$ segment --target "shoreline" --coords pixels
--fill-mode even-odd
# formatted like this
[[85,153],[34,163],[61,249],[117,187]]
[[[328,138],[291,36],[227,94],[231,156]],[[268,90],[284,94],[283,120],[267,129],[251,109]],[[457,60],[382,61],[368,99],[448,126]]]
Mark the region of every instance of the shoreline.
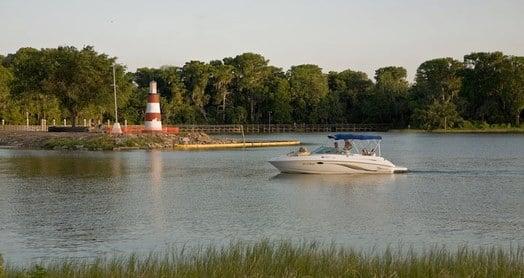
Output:
[[[29,131],[0,131],[0,149],[60,150],[83,151],[121,151],[144,150],[192,150],[270,147],[295,146],[300,145],[300,141],[294,139],[284,140],[254,140],[244,141],[240,139],[230,139],[211,136],[201,132],[174,134],[130,134],[115,136],[104,133],[80,132],[67,132],[61,133]],[[392,129],[388,132],[396,133],[461,134],[524,134],[524,128],[495,128],[491,129],[450,129],[446,130],[440,129],[434,130],[410,129]],[[270,135],[279,133],[265,133],[260,135]]]
[[22,131],[17,132],[9,131],[0,131],[0,149],[56,150],[79,151],[121,151],[144,150],[191,150],[214,149],[268,147],[291,146],[299,145],[302,143],[297,140],[266,140],[248,141],[244,142],[237,139],[228,139],[212,137],[204,133],[199,132],[180,134],[130,134],[114,136],[103,133],[73,132],[67,133],[40,132]]
[[431,130],[415,129],[392,129],[388,131],[390,132],[416,133],[423,133],[446,134],[458,134],[462,133],[467,134],[524,134],[524,128],[512,128],[510,129],[446,129],[448,130],[440,129]]

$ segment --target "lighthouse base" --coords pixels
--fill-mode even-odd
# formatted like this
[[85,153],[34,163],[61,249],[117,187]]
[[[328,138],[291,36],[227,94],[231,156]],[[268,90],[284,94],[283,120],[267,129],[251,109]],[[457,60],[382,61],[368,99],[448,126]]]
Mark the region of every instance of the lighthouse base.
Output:
[[111,133],[112,134],[121,134],[123,133],[121,127],[120,123],[116,122],[116,124],[115,122],[112,128]]
[[145,132],[162,132],[162,122],[155,119],[151,121],[145,121]]

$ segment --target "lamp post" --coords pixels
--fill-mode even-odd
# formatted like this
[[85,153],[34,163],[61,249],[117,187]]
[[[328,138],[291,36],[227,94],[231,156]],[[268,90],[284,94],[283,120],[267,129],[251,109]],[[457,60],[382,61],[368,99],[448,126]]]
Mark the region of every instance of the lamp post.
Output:
[[269,129],[269,133],[271,133],[271,119],[272,111],[268,111],[268,121]]
[[116,74],[115,65],[112,66],[113,74],[113,86],[114,98],[115,118],[115,122],[112,128],[111,134],[122,134],[121,126],[120,125],[118,119],[118,109],[117,104],[116,85]]

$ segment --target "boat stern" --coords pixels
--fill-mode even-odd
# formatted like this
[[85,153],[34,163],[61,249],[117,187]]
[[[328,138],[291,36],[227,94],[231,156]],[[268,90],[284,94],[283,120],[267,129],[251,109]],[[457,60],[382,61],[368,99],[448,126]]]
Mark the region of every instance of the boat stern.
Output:
[[393,173],[406,173],[408,172],[408,168],[399,166],[395,166],[393,170]]

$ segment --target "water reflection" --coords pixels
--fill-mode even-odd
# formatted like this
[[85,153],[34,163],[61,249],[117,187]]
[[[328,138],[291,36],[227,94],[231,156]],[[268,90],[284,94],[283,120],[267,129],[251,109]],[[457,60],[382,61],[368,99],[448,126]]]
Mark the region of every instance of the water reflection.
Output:
[[78,178],[100,178],[117,177],[125,175],[125,166],[121,156],[116,155],[108,156],[108,154],[100,153],[45,152],[29,151],[14,151],[7,164],[6,168],[8,172],[15,176],[22,177],[61,177],[68,176]]
[[151,184],[150,183],[151,191],[151,196],[153,204],[152,209],[153,223],[158,232],[166,230],[166,224],[165,209],[163,197],[163,186],[162,179],[163,167],[162,152],[155,150],[146,153],[149,160]]
[[120,154],[98,153],[81,153],[14,150],[10,153],[2,156],[0,167],[3,171],[0,186],[0,212],[0,247],[12,244],[15,239],[32,250],[32,256],[45,257],[51,253],[60,253],[66,250],[70,252],[80,252],[108,241],[113,235],[124,232],[128,227],[120,213],[126,202],[123,193],[128,182],[128,165]]
[[[423,246],[434,243],[451,245],[460,244],[524,245],[523,225],[524,221],[524,159],[523,136],[450,136],[388,133],[383,135],[386,143],[383,150],[387,158],[414,171],[406,174],[384,175],[301,175],[279,174],[266,160],[286,152],[286,148],[269,148],[191,152],[85,152],[81,153],[38,151],[0,150],[0,252],[11,262],[26,262],[34,259],[123,254],[136,251],[162,250],[166,244],[174,243],[198,245],[236,239],[257,240],[261,238],[312,239],[328,242],[332,240],[358,248],[402,242]],[[274,139],[297,138],[305,142],[323,142],[324,134],[279,135]]]
[[337,175],[327,175],[305,174],[291,174],[281,173],[270,178],[273,180],[302,185],[325,186],[325,185],[334,186],[383,186],[389,184],[395,183],[398,179],[402,179],[405,175],[391,174],[379,174],[373,175],[359,174]]

